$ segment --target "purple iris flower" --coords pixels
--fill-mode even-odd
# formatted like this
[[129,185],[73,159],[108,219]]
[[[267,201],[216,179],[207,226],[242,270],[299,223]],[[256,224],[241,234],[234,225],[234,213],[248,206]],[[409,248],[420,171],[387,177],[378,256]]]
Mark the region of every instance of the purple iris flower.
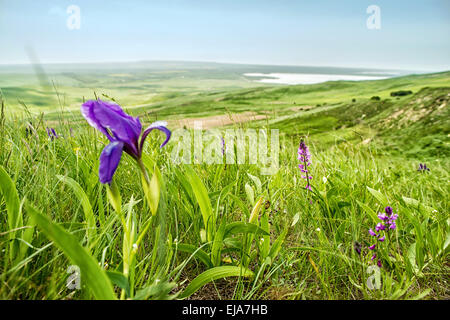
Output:
[[421,172],[430,171],[430,169],[425,165],[427,164],[424,164],[420,163],[419,165],[419,169],[417,171]]
[[165,146],[170,139],[171,133],[167,127],[165,122],[158,121],[152,124],[142,132],[142,126],[138,117],[135,118],[125,113],[117,103],[99,100],[90,100],[84,103],[81,107],[81,111],[83,116],[91,126],[103,133],[111,142],[105,147],[100,156],[99,177],[102,184],[110,183],[120,161],[123,150],[139,162],[141,160],[144,142],[150,132],[154,129],[158,129],[166,134],[166,139],[160,147]]

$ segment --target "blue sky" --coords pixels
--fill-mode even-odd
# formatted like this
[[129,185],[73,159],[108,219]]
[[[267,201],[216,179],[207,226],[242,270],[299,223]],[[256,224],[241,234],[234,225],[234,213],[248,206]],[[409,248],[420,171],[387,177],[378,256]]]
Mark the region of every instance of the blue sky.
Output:
[[[31,47],[42,63],[61,62],[82,62],[158,60],[210,61],[240,63],[323,66],[363,67],[437,71],[450,69],[450,0],[409,1],[399,0],[328,0],[303,1],[287,0],[151,0],[147,1],[53,0],[0,0],[0,64],[25,63],[29,61],[25,48]],[[381,10],[381,30],[369,30],[366,25],[367,17],[366,8],[370,5],[378,5]],[[69,5],[77,5],[81,9],[79,30],[70,30],[66,25],[69,14],[65,11]]]

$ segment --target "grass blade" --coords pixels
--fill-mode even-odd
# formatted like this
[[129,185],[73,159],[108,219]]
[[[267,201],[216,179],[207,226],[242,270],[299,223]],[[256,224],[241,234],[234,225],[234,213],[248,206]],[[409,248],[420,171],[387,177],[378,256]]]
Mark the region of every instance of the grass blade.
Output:
[[47,217],[38,212],[30,206],[26,206],[26,210],[32,217],[36,224],[46,236],[50,240],[54,242],[74,264],[80,268],[82,279],[91,290],[96,299],[105,300],[112,300],[116,299],[112,285],[105,271],[101,269],[96,260],[90,255],[86,249],[79,244],[76,238],[61,227],[53,222]]

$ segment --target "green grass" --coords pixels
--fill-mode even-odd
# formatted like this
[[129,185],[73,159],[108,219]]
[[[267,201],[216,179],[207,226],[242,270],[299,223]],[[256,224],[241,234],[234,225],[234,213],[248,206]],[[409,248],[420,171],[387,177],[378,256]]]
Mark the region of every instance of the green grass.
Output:
[[[164,299],[183,298],[278,299],[449,299],[448,260],[450,238],[449,201],[449,73],[412,76],[378,81],[336,82],[307,86],[258,86],[230,89],[242,85],[231,79],[209,91],[203,81],[183,81],[186,88],[180,89],[172,76],[162,73],[167,90],[149,97],[132,94],[143,91],[142,83],[130,81],[114,83],[94,75],[70,75],[64,88],[71,88],[64,104],[64,90],[59,91],[60,99],[55,109],[40,106],[42,92],[25,89],[16,83],[2,90],[7,99],[1,120],[0,179],[0,299],[81,299],[106,298]],[[84,82],[105,81],[112,91],[97,90],[97,94],[105,93],[116,99],[147,124],[156,116],[144,114],[157,108],[159,119],[206,116],[243,111],[269,111],[267,120],[239,125],[245,127],[280,129],[280,169],[273,175],[261,175],[258,165],[175,165],[170,161],[171,143],[159,150],[162,137],[153,133],[147,143],[144,162],[148,172],[159,182],[150,187],[160,195],[156,214],[152,215],[155,197],[144,193],[139,168],[131,157],[125,154],[113,179],[121,197],[98,182],[98,157],[107,140],[79,118],[78,109],[83,96],[91,99],[94,94],[74,85],[80,76]],[[398,215],[397,228],[377,251],[383,264],[380,290],[370,290],[366,285],[373,241],[368,232],[378,221],[376,214],[389,204]],[[300,138],[306,138],[312,157],[311,171],[313,191],[308,193],[298,168],[297,151]],[[67,289],[68,266],[76,264],[81,268],[81,290]],[[10,112],[14,105],[12,96],[22,94],[29,113]],[[411,89],[414,94],[397,99],[390,97],[390,91]],[[45,133],[45,126],[53,126],[62,137],[51,141]],[[418,164],[425,161],[431,172],[417,172]],[[34,126],[27,136],[25,129],[30,120]],[[363,247],[360,255],[354,249],[357,242]],[[380,101],[369,100],[374,95],[380,96]],[[291,109],[309,105],[308,110]]]

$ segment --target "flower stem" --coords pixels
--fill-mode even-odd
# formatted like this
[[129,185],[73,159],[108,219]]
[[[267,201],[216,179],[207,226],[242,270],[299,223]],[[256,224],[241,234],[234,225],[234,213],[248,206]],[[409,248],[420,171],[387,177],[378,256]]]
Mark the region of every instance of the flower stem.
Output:
[[143,162],[142,163],[142,159],[137,159],[137,163],[141,171],[148,186],[150,186],[150,177],[149,179],[148,173]]

